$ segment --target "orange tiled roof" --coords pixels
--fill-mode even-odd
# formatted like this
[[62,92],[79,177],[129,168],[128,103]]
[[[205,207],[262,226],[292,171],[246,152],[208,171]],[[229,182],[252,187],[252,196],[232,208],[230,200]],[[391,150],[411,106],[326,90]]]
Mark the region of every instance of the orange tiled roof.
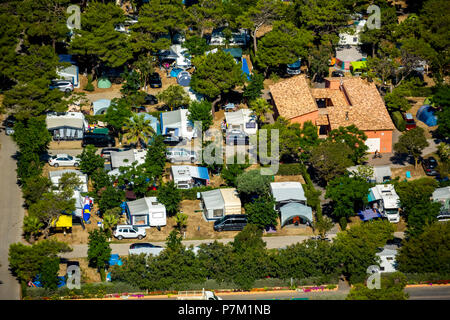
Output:
[[325,98],[326,98],[330,99],[334,107],[335,106],[344,106],[348,105],[348,103],[346,99],[344,93],[339,90],[335,90],[327,88],[312,88],[311,91],[312,96],[316,99]]
[[289,119],[309,113],[318,110],[317,104],[311,93],[311,91],[304,75],[299,75],[269,86],[270,91],[276,107],[280,116]]

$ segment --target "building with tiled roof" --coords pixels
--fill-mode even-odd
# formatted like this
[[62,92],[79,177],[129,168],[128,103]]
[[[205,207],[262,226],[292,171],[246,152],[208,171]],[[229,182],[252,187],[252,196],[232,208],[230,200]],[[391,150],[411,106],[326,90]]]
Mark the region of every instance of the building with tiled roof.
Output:
[[378,151],[384,153],[392,152],[392,133],[395,128],[383,101],[374,83],[370,83],[358,77],[346,78],[325,78],[326,88],[310,88],[305,77],[301,75],[275,84],[269,87],[273,103],[275,107],[277,116],[281,116],[293,122],[302,124],[307,121],[311,121],[319,127],[319,134],[323,135],[341,126],[345,127],[354,125],[365,132],[368,137],[366,141],[370,152]]

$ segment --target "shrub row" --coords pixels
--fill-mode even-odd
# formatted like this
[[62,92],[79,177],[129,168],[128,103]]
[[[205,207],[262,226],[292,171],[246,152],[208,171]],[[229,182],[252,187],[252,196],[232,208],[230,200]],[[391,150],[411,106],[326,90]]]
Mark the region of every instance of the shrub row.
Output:
[[400,111],[394,111],[396,112],[392,112],[391,116],[395,126],[399,131],[403,131],[402,132],[406,130],[406,123]]
[[302,174],[301,164],[299,163],[292,163],[288,164],[280,164],[278,170],[277,175],[286,176],[294,175],[298,175]]

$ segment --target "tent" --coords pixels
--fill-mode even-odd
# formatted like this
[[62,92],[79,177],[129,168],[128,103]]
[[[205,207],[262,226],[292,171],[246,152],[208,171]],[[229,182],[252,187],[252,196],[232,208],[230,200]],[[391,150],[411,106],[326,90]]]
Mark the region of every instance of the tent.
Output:
[[111,100],[107,99],[99,99],[101,100],[94,101],[93,104],[94,115],[99,115],[104,114],[109,107],[111,103]]
[[313,218],[312,214],[312,210],[311,208],[300,203],[299,203],[294,202],[283,205],[280,209],[281,217],[281,226],[283,226],[291,222],[295,217],[299,217],[303,220],[310,224],[312,224]]
[[361,219],[363,221],[367,221],[378,218],[382,218],[382,216],[378,210],[376,209],[367,209],[359,212],[358,215]]
[[185,71],[183,71],[179,73],[177,77],[177,83],[182,86],[185,87],[189,86],[191,80],[191,76],[189,72]]
[[436,126],[437,124],[437,117],[435,114],[435,110],[429,105],[422,105],[424,106],[420,107],[416,115],[417,119],[423,122],[428,126]]
[[110,88],[111,86],[112,85],[110,80],[106,77],[100,77],[97,82],[97,87],[100,88]]
[[183,71],[183,69],[179,68],[172,68],[172,69],[170,73],[170,77],[174,77],[176,78],[179,74],[179,73]]

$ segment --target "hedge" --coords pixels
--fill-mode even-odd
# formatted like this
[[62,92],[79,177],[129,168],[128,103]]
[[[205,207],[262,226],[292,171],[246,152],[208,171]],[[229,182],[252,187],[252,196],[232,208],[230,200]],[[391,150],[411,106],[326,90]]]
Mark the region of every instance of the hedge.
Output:
[[405,273],[406,279],[407,277],[408,284],[423,284],[427,283],[440,284],[450,283],[450,274],[427,273]]
[[302,172],[300,163],[292,163],[290,164],[280,164],[278,170],[277,175],[285,176],[296,175],[301,175]]
[[391,116],[393,121],[397,129],[402,132],[406,130],[406,123],[400,111],[396,111],[391,114]]

